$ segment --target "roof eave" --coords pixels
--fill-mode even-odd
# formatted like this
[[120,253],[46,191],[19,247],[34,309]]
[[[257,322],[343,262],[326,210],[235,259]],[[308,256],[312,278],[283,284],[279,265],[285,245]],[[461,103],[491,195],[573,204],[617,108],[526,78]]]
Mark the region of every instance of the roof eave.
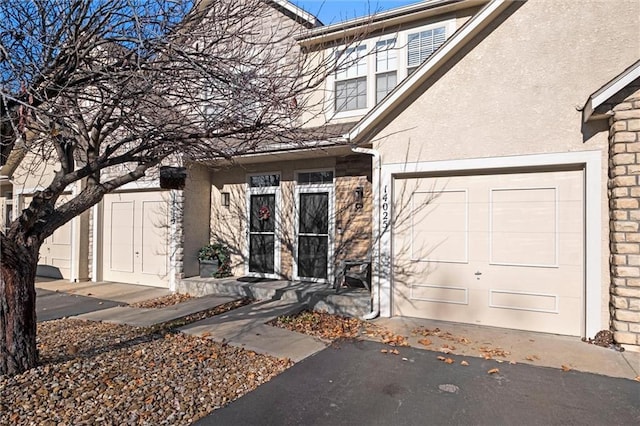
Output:
[[431,76],[465,45],[506,9],[510,6],[511,2],[504,0],[493,0],[468,21],[427,60],[368,113],[359,122],[350,132],[343,136],[352,143],[357,143],[362,136],[367,134],[391,111],[411,94],[413,88],[418,86],[424,82]]
[[427,18],[431,16],[439,15],[457,10],[479,6],[488,2],[490,0],[434,0],[394,9],[376,14],[350,20],[327,26],[310,30],[297,38],[300,45],[304,47],[319,45],[360,35],[365,29],[368,33],[379,29],[393,26],[403,23]]
[[620,74],[599,89],[591,95],[589,97],[582,110],[583,118],[584,123],[608,118],[612,115],[609,111],[601,112],[597,112],[599,107],[606,103],[613,97],[635,80],[640,78],[640,59]]
[[270,0],[274,3],[305,22],[308,23],[311,28],[323,27],[323,23],[316,17],[310,13],[306,12],[306,11],[287,0]]

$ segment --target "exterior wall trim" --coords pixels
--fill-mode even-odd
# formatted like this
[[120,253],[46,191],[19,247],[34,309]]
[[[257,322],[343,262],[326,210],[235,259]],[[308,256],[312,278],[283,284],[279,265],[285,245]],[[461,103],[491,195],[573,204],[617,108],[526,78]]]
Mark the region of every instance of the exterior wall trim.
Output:
[[[602,204],[602,151],[581,151],[579,152],[541,154],[514,156],[406,163],[382,164],[381,190],[393,192],[393,184],[396,177],[410,174],[428,172],[473,171],[497,169],[511,169],[531,167],[582,165],[585,169],[585,231],[587,236],[597,236],[601,234],[602,220],[601,208]],[[585,304],[583,322],[583,336],[592,336],[602,329],[607,329],[609,324],[603,324],[601,317],[602,307],[602,259],[601,238],[585,238]],[[390,318],[392,310],[391,296],[392,282],[392,242],[391,233],[383,227],[381,236],[380,281],[380,300],[381,316]],[[391,203],[391,217],[393,217],[393,203]]]

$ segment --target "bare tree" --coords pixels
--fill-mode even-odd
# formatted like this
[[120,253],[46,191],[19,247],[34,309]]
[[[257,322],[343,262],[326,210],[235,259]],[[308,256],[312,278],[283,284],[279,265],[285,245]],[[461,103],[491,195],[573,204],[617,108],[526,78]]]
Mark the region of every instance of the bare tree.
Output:
[[[212,157],[231,157],[254,149],[264,142],[300,139],[300,111],[309,90],[322,83],[330,68],[322,59],[302,54],[292,35],[304,30],[303,21],[271,19],[274,9],[263,0],[224,1],[122,0],[26,0],[0,2],[0,120],[2,151],[21,150],[25,156],[24,164],[37,169],[48,163],[57,169],[52,179],[34,194],[29,206],[14,220],[6,233],[0,232],[1,258],[0,295],[0,374],[16,374],[37,365],[35,298],[35,277],[40,245],[56,229],[99,202],[105,194],[145,176],[163,161],[205,160]],[[60,198],[72,184],[80,188],[74,197]]]

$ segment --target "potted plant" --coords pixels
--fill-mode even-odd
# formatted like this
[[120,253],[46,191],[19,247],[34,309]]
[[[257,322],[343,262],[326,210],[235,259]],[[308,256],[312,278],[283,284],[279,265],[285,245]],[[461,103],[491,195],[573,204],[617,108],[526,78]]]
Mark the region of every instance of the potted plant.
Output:
[[200,277],[207,278],[211,277],[220,278],[231,276],[230,260],[230,255],[228,247],[226,245],[219,243],[215,243],[204,246],[198,251],[198,257],[200,264]]

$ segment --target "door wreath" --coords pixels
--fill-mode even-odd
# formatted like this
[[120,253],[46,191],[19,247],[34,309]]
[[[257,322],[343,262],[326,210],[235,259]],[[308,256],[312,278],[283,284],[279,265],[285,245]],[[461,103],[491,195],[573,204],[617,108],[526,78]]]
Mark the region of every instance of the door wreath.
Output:
[[271,213],[269,207],[265,205],[261,206],[258,212],[258,218],[263,221],[266,221],[270,219]]

